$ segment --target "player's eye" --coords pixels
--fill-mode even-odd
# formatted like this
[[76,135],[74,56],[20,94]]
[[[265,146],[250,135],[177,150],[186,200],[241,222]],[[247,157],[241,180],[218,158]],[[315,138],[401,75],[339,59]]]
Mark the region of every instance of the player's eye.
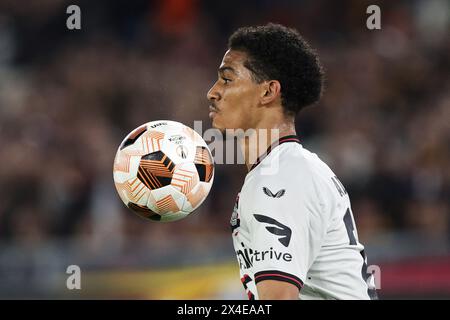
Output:
[[227,83],[231,82],[231,79],[226,78],[222,77],[220,78],[223,80],[224,84],[229,84]]

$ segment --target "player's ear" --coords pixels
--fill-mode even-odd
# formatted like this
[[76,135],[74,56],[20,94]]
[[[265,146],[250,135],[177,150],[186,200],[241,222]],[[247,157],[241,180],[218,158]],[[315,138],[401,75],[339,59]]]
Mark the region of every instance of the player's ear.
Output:
[[280,97],[281,93],[281,86],[279,81],[275,80],[271,80],[269,81],[264,81],[263,83],[261,99],[261,104],[265,105],[270,103],[279,97]]

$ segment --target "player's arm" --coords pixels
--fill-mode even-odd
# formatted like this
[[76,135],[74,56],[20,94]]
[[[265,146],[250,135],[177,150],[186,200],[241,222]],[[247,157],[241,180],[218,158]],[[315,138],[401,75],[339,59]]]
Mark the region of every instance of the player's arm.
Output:
[[290,283],[281,281],[273,280],[265,280],[258,283],[257,286],[258,295],[260,300],[297,300],[299,296],[299,289],[294,285]]

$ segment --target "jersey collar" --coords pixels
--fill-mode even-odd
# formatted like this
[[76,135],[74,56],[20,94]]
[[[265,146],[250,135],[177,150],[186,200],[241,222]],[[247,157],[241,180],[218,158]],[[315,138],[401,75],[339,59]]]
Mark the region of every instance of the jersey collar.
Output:
[[291,142],[299,143],[300,145],[300,140],[297,135],[288,135],[280,138],[269,146],[266,152],[257,158],[256,162],[253,164],[249,171],[249,172],[253,170],[264,158],[268,156],[271,151],[276,147],[284,143]]

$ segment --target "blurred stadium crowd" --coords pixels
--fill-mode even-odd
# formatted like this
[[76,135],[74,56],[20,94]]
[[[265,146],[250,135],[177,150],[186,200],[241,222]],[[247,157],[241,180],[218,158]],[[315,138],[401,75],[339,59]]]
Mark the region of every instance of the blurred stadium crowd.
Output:
[[[296,27],[317,50],[326,69],[326,88],[321,103],[302,112],[297,121],[298,133],[305,146],[323,158],[341,179],[349,191],[361,241],[370,244],[381,243],[385,234],[416,234],[423,238],[450,242],[450,80],[450,4],[444,0],[416,1],[377,1],[382,11],[382,30],[369,31],[366,27],[368,1],[270,1],[229,1],[218,3],[197,0],[169,1],[77,1],[35,0],[24,2],[2,0],[0,4],[0,237],[1,247],[14,246],[33,248],[42,243],[63,243],[74,240],[85,244],[86,250],[109,247],[126,254],[141,244],[151,256],[156,245],[162,253],[179,236],[184,244],[195,243],[203,250],[216,239],[229,237],[228,223],[235,198],[245,175],[245,166],[217,165],[214,185],[207,200],[195,215],[177,223],[161,225],[143,221],[125,208],[116,194],[112,178],[112,165],[117,147],[126,134],[144,122],[161,119],[177,120],[193,127],[194,120],[202,120],[204,129],[209,128],[206,93],[213,82],[230,33],[238,26],[277,22]],[[82,14],[82,30],[70,31],[65,28],[68,4],[79,4]]]

